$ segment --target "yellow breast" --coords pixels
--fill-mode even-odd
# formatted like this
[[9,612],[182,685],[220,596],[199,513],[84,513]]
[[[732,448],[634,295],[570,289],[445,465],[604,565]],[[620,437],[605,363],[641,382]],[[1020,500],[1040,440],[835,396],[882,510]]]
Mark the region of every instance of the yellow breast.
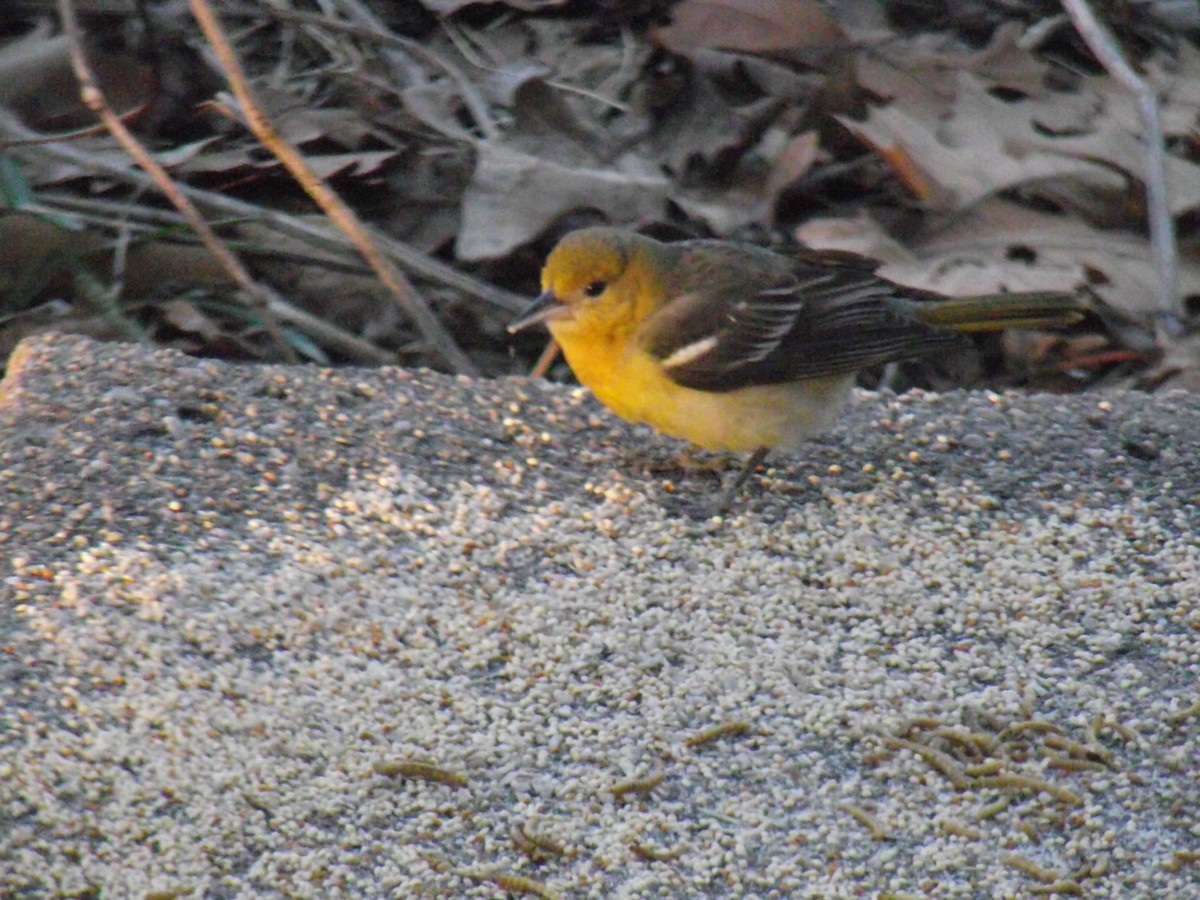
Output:
[[597,340],[594,334],[580,340],[569,328],[551,328],[577,378],[616,414],[629,421],[648,424],[669,435],[689,441],[707,450],[749,452],[762,448],[792,450],[807,438],[828,428],[840,414],[854,382],[854,375],[841,375],[800,382],[744,388],[726,392],[700,391],[680,386],[663,374],[658,362],[631,340]]

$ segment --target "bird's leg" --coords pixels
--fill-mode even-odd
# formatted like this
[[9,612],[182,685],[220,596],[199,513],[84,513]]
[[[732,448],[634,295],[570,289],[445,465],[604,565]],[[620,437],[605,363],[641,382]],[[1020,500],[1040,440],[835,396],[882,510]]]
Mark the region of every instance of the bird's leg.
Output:
[[673,464],[676,469],[691,473],[701,472],[714,473],[728,468],[729,459],[723,455],[714,456],[690,446],[686,446],[672,457]]
[[723,514],[737,497],[749,478],[757,468],[766,458],[770,449],[766,447],[760,447],[752,453],[741,470],[728,488],[724,490],[715,507],[714,515]]

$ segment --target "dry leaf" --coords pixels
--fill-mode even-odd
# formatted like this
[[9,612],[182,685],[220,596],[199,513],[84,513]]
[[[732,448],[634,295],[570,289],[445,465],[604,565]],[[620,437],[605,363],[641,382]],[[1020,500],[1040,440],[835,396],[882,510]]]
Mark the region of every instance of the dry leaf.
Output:
[[767,55],[806,51],[818,60],[847,46],[848,40],[841,29],[816,0],[684,0],[671,8],[671,25],[651,29],[649,36],[652,41],[675,53],[690,55],[700,49],[709,48],[743,51]]
[[546,84],[541,69],[526,67],[522,72],[510,73],[505,94],[514,116],[507,144],[513,148],[566,165],[594,164],[608,156],[607,135],[581,121],[560,91]]
[[[422,6],[439,16],[448,16],[466,7],[488,3],[496,4],[498,0],[419,0]],[[516,9],[535,12],[565,5],[569,0],[500,0],[499,5],[507,6]]]
[[726,236],[750,224],[769,226],[774,223],[775,204],[781,192],[809,171],[817,157],[819,140],[814,131],[791,137],[773,128],[764,137],[757,150],[755,164],[748,163],[740,167],[731,184],[723,185],[719,190],[698,188],[672,190],[670,198],[690,215],[703,220],[716,235]]
[[662,165],[682,183],[693,182],[710,173],[714,168],[731,169],[742,156],[755,145],[760,136],[781,111],[781,105],[771,98],[762,98],[741,108],[731,107],[715,90],[707,78],[697,79],[694,91],[667,115],[655,122],[641,150]]
[[[951,115],[942,122],[898,105],[872,109],[866,121],[841,120],[848,128],[872,146],[880,157],[889,163],[916,198],[932,206],[947,209],[961,208],[998,191],[1045,179],[1080,178],[1093,188],[1121,195],[1144,177],[1145,157],[1135,99],[1105,79],[1105,90],[1074,93],[1044,93],[1041,97],[1004,101],[992,96],[978,78],[962,72],[957,77]],[[1200,207],[1200,167],[1173,154],[1166,157],[1171,212],[1177,214]]]
[[878,260],[882,263],[895,262],[909,262],[914,258],[911,252],[888,234],[866,211],[860,211],[855,218],[812,218],[794,230],[794,236],[801,244],[816,249],[842,250]]
[[1045,79],[1049,66],[1019,44],[1025,29],[1018,23],[1009,23],[995,31],[988,46],[973,52],[945,49],[945,44],[954,38],[940,34],[923,34],[901,41],[892,33],[872,35],[862,40],[857,55],[857,71],[862,86],[879,97],[889,99],[911,114],[938,119],[950,112],[958,92],[957,81],[959,71],[973,74],[987,87],[1003,87],[1033,98],[1045,94]]
[[498,258],[533,239],[562,214],[574,209],[589,208],[601,211],[615,221],[631,221],[642,217],[659,218],[664,214],[667,191],[666,178],[627,157],[628,171],[619,168],[571,167],[522,153],[490,141],[479,144],[477,165],[463,200],[462,227],[455,246],[458,259],[469,261]]
[[[816,0],[685,0],[671,9],[672,25],[649,30],[648,37],[663,48],[690,59],[700,71],[727,82],[746,81],[772,97],[794,102],[813,99],[822,110],[859,114],[863,104],[848,37]],[[783,63],[808,71],[804,76],[776,63]],[[819,70],[824,77],[814,80],[810,70]]]
[[[1010,290],[1064,288],[1085,284],[1111,306],[1140,322],[1148,322],[1156,314],[1155,293],[1158,277],[1148,241],[1138,235],[1121,231],[1100,231],[1073,217],[1040,212],[1008,201],[992,199],[955,218],[953,227],[913,243],[913,249],[926,263],[941,260],[975,260],[993,265],[1016,259],[1022,267],[1005,267],[999,280],[989,278],[987,265],[978,270],[980,278],[972,283]],[[1178,260],[1178,293],[1182,296],[1200,296],[1200,260],[1185,256]],[[921,273],[897,271],[893,277],[922,277]],[[929,280],[924,284],[938,289],[949,282]],[[1075,271],[1074,281],[1067,275]]]
[[[1055,133],[1054,128],[1065,120],[1058,95],[1006,103],[988,95],[976,81],[964,77],[960,83],[960,97],[955,109],[965,114],[962,125],[967,129],[980,120],[987,121],[1004,144],[1017,154],[1058,155],[1085,161],[1098,161],[1138,182],[1145,180],[1146,156],[1134,97],[1109,85],[1109,90],[1100,96],[1087,123],[1087,133]],[[1176,215],[1200,207],[1200,166],[1169,153],[1166,158],[1169,208]],[[1071,104],[1076,111],[1082,107]]]
[[221,336],[222,330],[214,321],[202,312],[191,301],[176,298],[160,303],[158,307],[167,323],[179,331],[197,335],[205,342],[215,341]]
[[[1200,49],[1186,41],[1180,41],[1172,58],[1166,58],[1160,54],[1146,60],[1144,77],[1155,87],[1159,102],[1164,136],[1175,138],[1194,138],[1200,114]],[[1136,131],[1141,127],[1136,106],[1123,88],[1109,76],[1096,76],[1086,80],[1086,89],[1103,98],[1118,96],[1126,102],[1111,105],[1112,113],[1127,130]]]
[[393,139],[362,117],[358,112],[350,109],[296,107],[294,96],[288,105],[283,106],[272,122],[280,135],[291,144],[298,146],[319,141],[328,141],[349,150],[360,149],[369,137],[378,144],[391,146],[395,143]]
[[858,122],[839,116],[845,126],[873,147],[884,160],[904,162],[897,169],[911,190],[923,183],[929,187],[917,196],[932,206],[950,210],[964,208],[996,192],[1040,179],[1075,177],[1091,179],[1119,191],[1124,180],[1110,169],[1090,160],[1069,155],[1061,145],[1035,133],[1022,104],[1008,104],[990,97],[970,75],[959,75],[959,94],[951,119],[940,123],[916,116],[895,106],[872,109],[866,121]]
[[816,219],[796,230],[797,239],[814,248],[852,251],[881,261],[880,273],[899,283],[952,295],[961,295],[1024,290],[1075,290],[1084,282],[1085,274],[1081,267],[1034,252],[1035,259],[1030,262],[1023,232],[1017,229],[1028,223],[1023,217],[1010,224],[1003,215],[1015,204],[1000,204],[1001,209],[992,211],[989,203],[989,214],[956,218],[944,237],[914,241],[911,250],[899,244],[868,216],[863,214],[853,219]]
[[[46,29],[38,29],[23,37],[0,46],[0,106],[8,107],[30,125],[40,129],[65,130],[93,126],[97,117],[82,101],[79,84],[71,66],[68,39],[62,35],[50,36]],[[111,107],[119,114],[131,111],[150,101],[154,88],[153,72],[133,56],[101,52],[89,46],[86,53],[100,87]]]
[[462,104],[457,88],[445,80],[413,86],[400,91],[400,96],[405,112],[424,125],[453,140],[469,142],[475,139],[458,120],[457,116]]

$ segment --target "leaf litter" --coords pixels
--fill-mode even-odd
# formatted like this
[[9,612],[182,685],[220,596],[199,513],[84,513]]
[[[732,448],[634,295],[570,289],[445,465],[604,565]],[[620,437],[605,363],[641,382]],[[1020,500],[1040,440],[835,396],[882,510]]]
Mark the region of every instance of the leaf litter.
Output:
[[[524,370],[540,349],[536,338],[522,338],[513,354],[503,330],[517,297],[534,294],[541,259],[560,234],[579,225],[608,221],[669,237],[709,236],[855,250],[884,260],[888,278],[947,292],[1041,289],[1084,290],[1094,297],[1096,314],[1069,334],[1005,341],[1006,365],[986,377],[1071,390],[1098,383],[1194,384],[1193,341],[1166,348],[1153,345],[1155,271],[1145,231],[1143,149],[1135,100],[1097,67],[1065,19],[1032,2],[1011,4],[974,22],[881,0],[830,6],[811,0],[691,0],[578,6],[556,2],[369,4],[339,20],[300,0],[266,6],[216,1],[266,118],[344,198],[408,259],[428,260],[413,277],[455,339],[491,375]],[[0,254],[0,349],[44,327],[128,337],[111,317],[121,315],[154,342],[199,354],[266,359],[276,352],[254,315],[232,314],[227,280],[198,252],[178,253],[195,240],[133,177],[134,165],[94,121],[78,97],[63,36],[38,4],[17,4],[0,44],[0,128],[26,194],[14,193]],[[183,7],[162,9],[138,30],[133,14],[83,15],[88,53],[109,99],[181,183],[255,204],[263,218],[222,217],[220,231],[289,302],[346,337],[331,343],[298,325],[306,357],[353,363],[355,340],[364,339],[409,365],[437,363],[415,329],[386,301],[346,243],[272,238],[272,222],[311,215],[311,205],[270,151],[253,139],[191,17]],[[1138,8],[1124,49],[1161,96],[1171,209],[1180,238],[1178,291],[1186,315],[1200,307],[1196,230],[1200,217],[1200,54],[1196,30],[1164,24],[1157,10]],[[59,235],[38,263],[52,273],[35,285],[25,278],[34,223]],[[113,303],[102,312],[81,299],[80,265],[108,291]],[[48,149],[63,141],[108,164],[99,171]],[[171,277],[130,278],[127,249],[136,247],[139,266]],[[179,52],[145,53],[155,38]],[[931,384],[917,369],[908,384]]]

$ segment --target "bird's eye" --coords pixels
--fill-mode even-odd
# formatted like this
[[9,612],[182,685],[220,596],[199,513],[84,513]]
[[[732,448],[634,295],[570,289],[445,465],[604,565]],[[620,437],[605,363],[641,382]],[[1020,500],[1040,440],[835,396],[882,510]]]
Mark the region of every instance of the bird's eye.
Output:
[[585,287],[584,292],[587,297],[592,298],[598,297],[603,293],[607,286],[607,281],[598,280],[591,283]]

